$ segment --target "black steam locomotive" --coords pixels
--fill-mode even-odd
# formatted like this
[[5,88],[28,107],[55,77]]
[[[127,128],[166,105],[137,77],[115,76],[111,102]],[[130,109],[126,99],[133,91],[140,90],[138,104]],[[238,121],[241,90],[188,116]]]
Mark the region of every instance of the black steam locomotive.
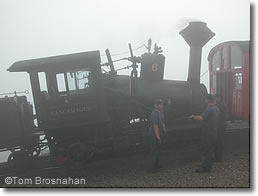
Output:
[[[7,70],[11,72],[27,72],[30,78],[36,113],[37,127],[33,124],[32,106],[28,104],[25,96],[0,99],[1,139],[11,142],[17,139],[20,146],[31,154],[36,152],[40,149],[39,138],[35,136],[35,130],[43,131],[46,136],[51,154],[57,157],[64,156],[72,160],[90,159],[95,149],[110,145],[113,149],[127,147],[136,143],[144,142],[148,128],[148,119],[153,108],[153,101],[157,98],[163,98],[166,102],[165,114],[168,124],[185,123],[184,119],[191,114],[200,112],[203,107],[203,100],[207,92],[206,87],[200,83],[200,73],[201,49],[215,34],[208,29],[205,23],[199,22],[192,22],[180,33],[190,46],[190,59],[188,77],[187,81],[163,80],[165,58],[161,53],[160,48],[156,47],[154,53],[147,52],[140,57],[135,57],[130,47],[131,56],[127,59],[132,62],[131,76],[117,75],[110,53],[106,50],[108,63],[101,64],[100,51],[94,51],[50,57],[16,62]],[[108,68],[109,72],[103,72],[103,67]],[[138,75],[138,65],[142,66]],[[7,109],[11,116],[6,116]],[[11,117],[13,122],[9,122]]]

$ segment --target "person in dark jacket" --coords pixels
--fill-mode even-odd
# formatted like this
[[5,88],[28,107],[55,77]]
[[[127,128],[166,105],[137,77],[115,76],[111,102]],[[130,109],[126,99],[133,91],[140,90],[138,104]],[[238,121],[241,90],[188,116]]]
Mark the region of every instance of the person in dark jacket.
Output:
[[150,154],[149,159],[148,172],[155,172],[159,170],[160,168],[159,161],[160,147],[163,139],[167,134],[167,133],[164,121],[164,116],[163,112],[164,104],[162,99],[158,99],[154,101],[156,102],[155,103],[153,112],[151,113],[150,122],[150,127],[149,131],[150,139]]
[[215,99],[213,95],[209,94],[208,94],[205,99],[205,104],[206,102],[207,106],[203,112],[203,113],[197,116],[192,115],[190,118],[196,120],[202,121],[202,125],[203,125],[201,136],[202,140],[202,158],[200,166],[196,171],[201,173],[205,172],[209,172],[212,168],[212,162],[214,154],[214,148],[217,135],[217,127],[219,112],[219,110],[215,103]]
[[219,116],[218,125],[218,131],[217,138],[215,144],[215,152],[214,157],[215,161],[222,161],[223,157],[223,137],[226,129],[227,109],[225,103],[224,103],[221,95],[217,94],[216,93],[215,98],[216,104],[220,112]]

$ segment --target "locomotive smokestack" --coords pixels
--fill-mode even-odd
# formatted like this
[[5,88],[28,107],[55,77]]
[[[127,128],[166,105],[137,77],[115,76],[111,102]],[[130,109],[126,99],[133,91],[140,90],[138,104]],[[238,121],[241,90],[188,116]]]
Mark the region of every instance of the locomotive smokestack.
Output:
[[189,67],[188,72],[188,81],[192,84],[200,84],[200,68],[201,64],[202,48],[215,34],[207,27],[206,23],[202,22],[190,22],[188,26],[180,32],[181,35],[188,44],[190,47]]

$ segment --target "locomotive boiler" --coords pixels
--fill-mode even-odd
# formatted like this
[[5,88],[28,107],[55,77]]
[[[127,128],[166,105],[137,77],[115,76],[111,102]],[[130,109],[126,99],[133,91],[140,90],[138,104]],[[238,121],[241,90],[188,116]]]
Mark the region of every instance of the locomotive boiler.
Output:
[[[148,120],[153,107],[153,103],[156,98],[163,98],[166,102],[166,108],[165,110],[167,122],[173,124],[176,122],[185,123],[184,121],[189,114],[199,113],[203,107],[204,98],[207,93],[206,87],[200,83],[200,72],[202,48],[215,34],[209,30],[205,23],[201,22],[192,22],[184,29],[180,33],[190,46],[190,52],[188,76],[188,81],[163,80],[165,61],[165,57],[160,53],[159,48],[153,53],[148,52],[139,57],[135,57],[130,47],[131,56],[127,59],[132,62],[132,71],[130,76],[119,75],[117,74],[109,51],[107,50],[108,63],[101,64],[100,55],[100,51],[94,51],[36,59],[21,61],[15,63],[7,70],[11,72],[27,72],[30,78],[38,125],[39,129],[44,131],[47,138],[50,151],[54,156],[66,156],[70,160],[90,159],[95,150],[108,146],[114,149],[130,145],[141,142],[145,139],[148,129]],[[102,71],[103,66],[109,67],[110,71],[106,73]],[[142,66],[138,75],[138,65]],[[181,121],[177,119],[185,119]]]

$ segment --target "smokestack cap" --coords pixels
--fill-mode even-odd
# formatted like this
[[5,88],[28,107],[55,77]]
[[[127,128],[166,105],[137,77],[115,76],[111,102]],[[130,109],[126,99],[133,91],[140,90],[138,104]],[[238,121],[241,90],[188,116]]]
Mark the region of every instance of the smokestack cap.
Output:
[[203,47],[214,35],[215,37],[215,33],[214,33],[208,28],[206,23],[202,22],[198,22],[197,21],[193,22],[190,22],[188,26],[180,32],[181,35],[191,48],[192,47]]

